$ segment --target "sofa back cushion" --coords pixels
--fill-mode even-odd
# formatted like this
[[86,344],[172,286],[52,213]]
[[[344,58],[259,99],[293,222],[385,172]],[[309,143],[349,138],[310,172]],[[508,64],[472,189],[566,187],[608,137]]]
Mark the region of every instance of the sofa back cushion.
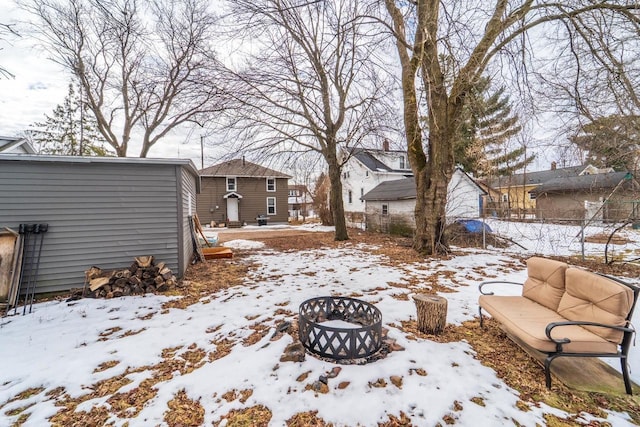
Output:
[[[594,322],[618,326],[626,326],[626,318],[633,305],[633,292],[629,287],[608,278],[576,268],[569,268],[566,272],[566,290],[559,304],[557,312],[568,320]],[[623,332],[601,327],[585,326],[585,328],[607,340],[616,343],[621,343],[623,336]]]
[[525,282],[523,288],[523,296],[528,298],[552,310],[557,310],[560,301],[565,291],[565,272],[568,268],[567,264],[559,261],[537,257],[532,257],[527,260],[527,265],[528,277]]

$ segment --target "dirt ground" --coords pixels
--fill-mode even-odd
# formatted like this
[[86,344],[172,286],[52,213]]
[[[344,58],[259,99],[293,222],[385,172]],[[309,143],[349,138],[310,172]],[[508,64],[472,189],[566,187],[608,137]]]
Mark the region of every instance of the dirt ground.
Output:
[[263,229],[253,229],[249,230],[243,229],[221,229],[217,231],[218,237],[218,241],[221,243],[227,242],[233,240],[255,240],[262,241],[277,238],[281,238],[299,236],[318,233],[312,231],[292,229],[280,229],[267,228]]

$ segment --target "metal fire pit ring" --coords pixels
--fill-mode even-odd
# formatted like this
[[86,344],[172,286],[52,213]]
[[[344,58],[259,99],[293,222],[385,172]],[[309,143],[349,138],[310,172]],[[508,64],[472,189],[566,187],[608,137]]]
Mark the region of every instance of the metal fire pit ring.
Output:
[[[365,358],[375,353],[380,349],[382,341],[382,316],[380,310],[371,304],[354,298],[324,296],[309,299],[300,304],[298,321],[299,338],[304,347],[312,353],[335,360]],[[361,327],[343,328],[322,324],[330,320],[341,320]]]

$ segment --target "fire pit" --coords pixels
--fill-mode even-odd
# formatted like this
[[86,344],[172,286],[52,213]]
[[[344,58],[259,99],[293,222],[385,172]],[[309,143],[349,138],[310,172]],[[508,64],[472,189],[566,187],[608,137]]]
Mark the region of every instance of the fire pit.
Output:
[[365,358],[380,350],[382,340],[381,313],[376,307],[369,303],[352,298],[344,297],[318,297],[304,301],[299,308],[299,339],[306,349],[315,354],[335,360]]

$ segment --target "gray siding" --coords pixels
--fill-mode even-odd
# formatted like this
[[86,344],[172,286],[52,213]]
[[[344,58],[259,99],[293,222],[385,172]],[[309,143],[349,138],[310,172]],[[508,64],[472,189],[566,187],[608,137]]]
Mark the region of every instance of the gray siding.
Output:
[[197,183],[198,177],[191,173],[185,168],[176,167],[177,173],[180,173],[180,196],[178,200],[178,210],[181,214],[178,222],[181,233],[179,236],[178,244],[182,246],[181,256],[179,260],[180,266],[180,272],[182,275],[189,265],[193,255],[193,246],[189,221],[188,217],[197,213],[196,207],[197,195]]
[[17,230],[19,223],[49,223],[49,229],[44,238],[37,292],[61,291],[83,286],[84,271],[93,265],[106,269],[121,268],[130,265],[136,255],[153,255],[158,261],[163,261],[178,274],[178,216],[176,206],[177,177],[175,165],[151,164],[87,163],[4,161],[0,159],[0,227],[9,227]]

